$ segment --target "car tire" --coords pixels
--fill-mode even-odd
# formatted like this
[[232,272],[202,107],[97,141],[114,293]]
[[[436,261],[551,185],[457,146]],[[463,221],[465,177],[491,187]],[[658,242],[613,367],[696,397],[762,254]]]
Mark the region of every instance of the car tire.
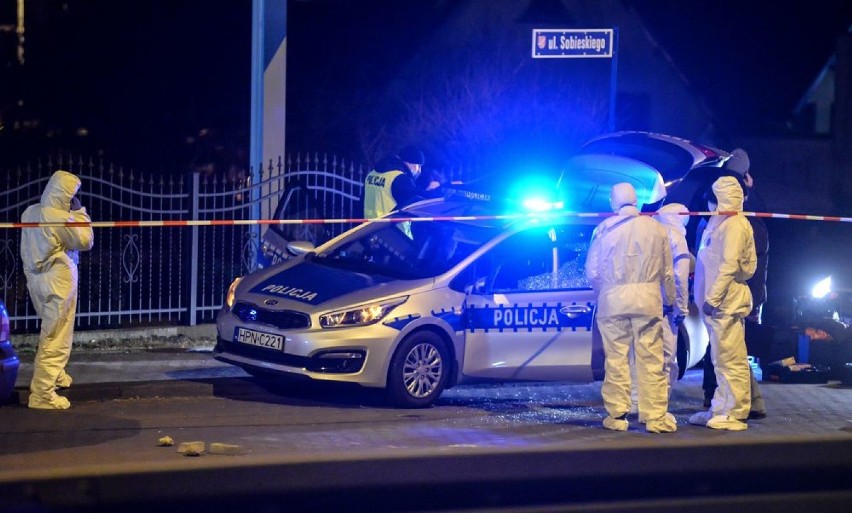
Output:
[[386,390],[390,402],[395,406],[406,408],[422,408],[430,406],[439,398],[447,383],[450,370],[450,354],[446,344],[440,336],[430,331],[419,331],[404,339],[395,352],[390,365]]

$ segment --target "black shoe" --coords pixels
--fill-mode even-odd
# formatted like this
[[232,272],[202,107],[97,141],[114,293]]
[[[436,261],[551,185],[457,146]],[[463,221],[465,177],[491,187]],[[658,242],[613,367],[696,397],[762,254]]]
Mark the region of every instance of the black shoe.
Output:
[[766,412],[754,411],[750,411],[748,416],[748,420],[758,420],[766,418],[767,416]]

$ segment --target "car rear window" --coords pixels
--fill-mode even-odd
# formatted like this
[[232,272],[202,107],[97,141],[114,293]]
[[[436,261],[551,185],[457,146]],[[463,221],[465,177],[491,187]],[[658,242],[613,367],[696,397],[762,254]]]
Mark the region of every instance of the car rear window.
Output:
[[673,144],[663,141],[642,136],[629,135],[624,137],[602,139],[590,142],[582,150],[583,154],[596,154],[617,155],[633,159],[647,164],[658,170],[666,182],[683,177],[691,168],[694,162],[692,155],[684,149]]

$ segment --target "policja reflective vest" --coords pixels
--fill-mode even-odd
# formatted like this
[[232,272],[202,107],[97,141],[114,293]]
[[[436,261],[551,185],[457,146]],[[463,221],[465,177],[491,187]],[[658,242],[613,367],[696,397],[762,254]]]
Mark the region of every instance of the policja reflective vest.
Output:
[[397,170],[392,170],[384,172],[380,172],[373,170],[366,176],[365,182],[364,216],[369,219],[381,217],[395,209],[397,205],[397,201],[393,197],[391,188],[394,180],[404,172]]
[[[364,217],[368,219],[372,219],[381,217],[397,208],[398,203],[392,193],[393,181],[405,173],[397,169],[392,169],[387,171],[381,172],[374,170],[369,173],[365,179],[364,200]],[[410,222],[398,223],[399,228],[410,238],[413,238],[411,233]]]

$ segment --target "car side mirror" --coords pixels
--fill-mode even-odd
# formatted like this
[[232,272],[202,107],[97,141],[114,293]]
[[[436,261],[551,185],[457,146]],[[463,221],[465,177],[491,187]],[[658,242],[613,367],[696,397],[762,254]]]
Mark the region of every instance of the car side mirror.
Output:
[[474,282],[469,284],[465,286],[464,291],[467,296],[473,293],[480,293],[485,290],[486,278],[484,277],[480,277]]

